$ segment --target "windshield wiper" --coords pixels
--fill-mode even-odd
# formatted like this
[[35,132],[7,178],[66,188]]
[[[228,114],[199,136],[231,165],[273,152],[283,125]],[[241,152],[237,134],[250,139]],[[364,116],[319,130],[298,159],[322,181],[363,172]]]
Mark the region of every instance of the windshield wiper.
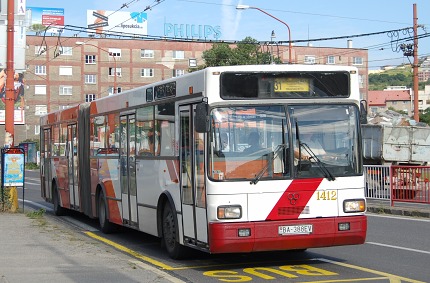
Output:
[[335,180],[335,178],[333,174],[331,172],[324,164],[316,155],[306,143],[300,143],[300,147],[303,147],[308,154],[310,155],[310,159],[316,160],[315,161],[317,165],[320,170],[329,181],[331,181]]
[[[256,176],[250,183],[251,184],[257,184],[258,182],[264,174],[268,169],[273,160],[274,160],[278,157],[280,152],[284,149],[287,148],[287,144],[279,144],[275,149],[273,156],[267,163],[260,171]],[[284,163],[285,161],[285,157],[283,161]]]

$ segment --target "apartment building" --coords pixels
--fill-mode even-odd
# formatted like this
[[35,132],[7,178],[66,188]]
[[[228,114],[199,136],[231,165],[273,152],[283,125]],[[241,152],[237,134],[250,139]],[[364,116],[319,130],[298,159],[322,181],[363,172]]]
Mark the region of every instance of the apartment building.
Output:
[[[202,55],[204,51],[212,48],[212,43],[193,41],[142,40],[113,38],[38,36],[27,35],[26,68],[24,75],[25,92],[19,107],[25,112],[25,123],[15,125],[15,144],[27,139],[37,139],[39,134],[39,118],[43,114],[83,102],[92,100],[165,79],[186,74],[189,69],[203,64]],[[349,46],[345,48],[337,48],[302,46],[292,46],[293,64],[331,64],[356,66],[359,70],[360,80],[360,89],[363,99],[367,98],[368,51],[364,49],[356,49]],[[275,56],[279,56],[282,61],[287,63],[289,54],[288,45],[276,45],[273,52]],[[4,125],[0,125],[0,139],[4,139]]]

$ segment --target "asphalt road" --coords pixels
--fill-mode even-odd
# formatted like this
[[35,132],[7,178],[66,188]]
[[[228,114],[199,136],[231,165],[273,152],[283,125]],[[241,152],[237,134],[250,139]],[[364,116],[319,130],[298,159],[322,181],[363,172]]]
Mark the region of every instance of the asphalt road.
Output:
[[[105,235],[97,230],[97,222],[75,214],[61,219],[75,227],[83,227],[79,230],[85,234],[115,248],[120,253],[126,253],[131,257],[153,266],[170,275],[187,282],[342,282],[430,282],[430,220],[413,218],[384,215],[368,214],[368,234],[365,245],[311,249],[304,252],[277,252],[252,254],[210,255],[194,252],[190,253],[190,258],[182,261],[174,261],[168,258],[165,252],[161,247],[159,239],[139,232],[126,229],[121,229],[118,233]],[[25,193],[26,205],[36,208],[41,206],[52,207],[41,199],[38,172],[26,172],[26,188]]]

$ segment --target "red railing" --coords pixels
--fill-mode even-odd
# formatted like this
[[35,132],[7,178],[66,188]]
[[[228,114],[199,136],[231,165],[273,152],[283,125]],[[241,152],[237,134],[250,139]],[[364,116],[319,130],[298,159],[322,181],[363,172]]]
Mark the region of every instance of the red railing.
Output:
[[393,207],[393,202],[397,201],[419,203],[423,203],[430,204],[430,166],[396,166],[392,165],[390,168],[390,172],[391,180],[390,184],[391,194],[391,204]]

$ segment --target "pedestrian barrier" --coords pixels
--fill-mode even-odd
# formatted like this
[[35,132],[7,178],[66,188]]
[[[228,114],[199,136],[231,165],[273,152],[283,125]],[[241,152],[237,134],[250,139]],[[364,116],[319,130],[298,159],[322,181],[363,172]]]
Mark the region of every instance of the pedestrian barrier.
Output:
[[425,203],[430,204],[430,192],[429,188],[430,170],[430,166],[396,166],[392,165],[390,170],[391,180],[391,204],[392,206],[394,201],[397,201],[419,203]]
[[430,166],[408,166],[386,165],[364,165],[365,191],[366,198],[373,199],[390,200],[392,206],[395,201],[430,204]]
[[367,198],[387,200],[390,200],[391,195],[390,188],[390,166],[380,165],[364,165],[365,187],[365,194]]

